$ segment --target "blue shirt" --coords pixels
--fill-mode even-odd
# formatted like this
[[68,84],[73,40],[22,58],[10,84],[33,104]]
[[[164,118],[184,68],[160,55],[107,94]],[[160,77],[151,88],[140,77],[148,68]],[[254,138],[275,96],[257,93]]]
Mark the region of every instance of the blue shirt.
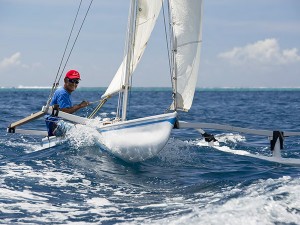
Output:
[[[72,95],[68,92],[62,87],[58,89],[57,89],[54,94],[51,102],[50,105],[58,104],[60,109],[64,108],[68,108],[73,106],[71,96]],[[56,129],[57,131],[57,122],[61,119],[57,117],[50,115],[45,115],[45,120],[48,132],[48,136],[59,135],[59,133],[54,134],[54,130]]]
[[51,106],[55,104],[58,104],[60,109],[64,108],[68,108],[73,106],[71,96],[72,95],[68,92],[62,87],[58,89],[57,89],[54,94],[52,100],[50,104]]

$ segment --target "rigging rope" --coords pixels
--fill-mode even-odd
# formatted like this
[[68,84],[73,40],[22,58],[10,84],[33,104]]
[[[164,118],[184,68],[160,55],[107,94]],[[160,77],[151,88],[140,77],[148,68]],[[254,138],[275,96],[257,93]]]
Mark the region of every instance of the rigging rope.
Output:
[[[90,119],[92,119],[95,115],[106,102],[107,101],[109,97],[107,97],[101,100],[100,101],[100,102],[90,115],[90,116],[87,117]],[[93,102],[89,104],[95,103]],[[99,101],[94,101],[97,102]]]
[[[172,44],[172,42],[171,38],[173,33],[172,26],[172,25],[169,25],[169,32],[167,32],[166,17],[165,10],[164,1],[162,0],[163,15],[164,23],[165,37],[166,39],[167,51],[169,66],[170,79],[171,81],[173,93],[172,92],[172,97],[174,104],[174,108],[176,111],[176,95],[175,97],[177,90],[176,91],[176,86],[174,83],[173,79],[174,61],[174,55],[175,54],[171,53],[169,43]],[[168,12],[168,18],[169,24],[171,24],[171,18],[170,7],[169,2],[167,2]],[[171,106],[164,111],[166,112],[170,110]],[[169,33],[169,37],[168,39],[168,35]]]
[[132,76],[134,64],[134,60],[133,62],[132,58],[134,58],[135,52],[134,53],[135,47],[134,49],[135,45],[136,37],[135,39],[136,34],[136,30],[138,26],[137,21],[138,23],[137,18],[138,5],[136,2],[135,6],[135,10],[136,14],[135,14],[133,30],[132,29],[133,36],[133,40],[131,57],[131,63],[129,65],[129,69],[130,79],[128,85],[128,93],[129,93],[127,105],[127,118],[128,116],[128,112],[130,112],[131,101],[132,89],[132,82],[133,78]]
[[68,57],[62,70],[60,75],[59,80],[60,80],[63,74],[65,68],[68,62],[72,52],[76,43],[80,33],[85,21],[91,6],[93,2],[93,0],[91,0],[91,1],[85,15],[83,20],[79,29],[76,37],[74,41],[71,49],[69,53]]
[[57,79],[62,65],[67,49],[72,35],[75,25],[80,9],[81,8],[82,0],[81,0],[78,8],[77,11],[72,27],[68,38],[67,43],[64,50],[60,63],[56,76],[55,81],[55,83]]
[[[71,55],[78,38],[85,21],[90,9],[93,2],[93,0],[91,0],[88,8],[85,14],[84,18],[78,31],[75,39],[72,46],[64,65],[63,69],[61,71],[61,67],[63,63],[67,49],[69,45],[70,40],[72,35],[80,9],[81,8],[82,0],[81,0],[79,4],[75,18],[69,35],[68,40],[66,44],[64,52],[56,75],[52,88],[49,95],[46,107],[49,107],[51,101],[55,91],[57,88],[60,80]],[[59,78],[58,79],[59,72],[60,74]]]
[[52,88],[49,95],[47,103],[47,107],[48,107],[50,103],[53,96],[55,90],[57,89],[58,83],[57,79],[60,71],[61,67],[62,64],[68,47],[76,22],[81,6],[82,2],[82,0],[81,0],[78,7],[76,15],[74,19],[72,27],[66,44],[62,57],[60,62],[59,67],[57,71],[56,76],[54,80]]
[[165,35],[167,48],[169,67],[170,71],[170,76],[172,76],[171,63],[170,55],[169,53],[170,51],[168,39],[168,35],[167,31],[165,15],[164,4],[163,0],[162,1],[163,14],[164,24]]
[[[125,76],[122,77],[121,84],[121,88],[119,92],[119,94],[117,110],[116,118],[123,117],[123,113],[128,110],[125,109],[124,111],[124,96],[128,94],[128,93],[129,92],[125,93],[128,88],[129,84],[127,84],[126,78],[126,74],[130,73],[131,68],[133,61],[129,60],[131,62],[128,62],[128,58],[129,54],[133,55],[134,45],[133,43],[129,43],[131,42],[129,41],[133,39],[129,36],[135,34],[134,28],[136,27],[136,18],[132,18],[135,16],[133,12],[135,11],[136,13],[137,9],[137,4],[135,1],[131,1],[131,5],[130,3],[127,25],[127,34],[125,44],[124,53],[124,57],[126,57],[126,63],[125,67],[123,71]],[[133,26],[132,20],[133,21],[135,21],[135,25]],[[132,48],[132,52],[130,52],[130,51],[131,46]],[[127,107],[127,103],[125,103],[126,104],[125,108]],[[132,82],[129,79],[128,82]]]

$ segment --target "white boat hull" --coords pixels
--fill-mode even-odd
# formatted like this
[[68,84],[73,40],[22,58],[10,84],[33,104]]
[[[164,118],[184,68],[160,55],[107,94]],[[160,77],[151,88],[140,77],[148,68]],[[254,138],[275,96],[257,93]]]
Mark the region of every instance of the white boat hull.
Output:
[[[174,113],[164,114],[148,117],[109,124],[96,128],[96,129],[100,134],[99,141],[106,150],[121,159],[128,162],[139,162],[153,157],[161,151],[166,144],[170,136],[171,131],[176,121],[177,114],[175,111]],[[50,148],[55,146],[63,141],[63,137],[52,136],[52,137],[42,139],[42,149]]]
[[101,143],[105,146],[108,151],[120,158],[128,162],[136,162],[143,161],[147,159],[151,158],[159,153],[163,148],[166,144],[170,136],[170,134],[176,120],[177,113],[172,113],[159,115],[138,119],[107,125],[101,128],[97,129],[100,133],[102,137]]
[[42,139],[42,144],[41,142],[42,148],[39,150],[41,150],[54,147],[58,144],[60,144],[64,139],[63,137],[49,136],[51,137],[46,137]]

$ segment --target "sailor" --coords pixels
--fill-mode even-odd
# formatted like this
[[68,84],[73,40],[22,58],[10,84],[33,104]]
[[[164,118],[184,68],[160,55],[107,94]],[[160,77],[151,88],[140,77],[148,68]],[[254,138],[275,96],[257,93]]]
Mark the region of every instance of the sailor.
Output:
[[[76,90],[80,80],[80,73],[75,70],[71,70],[66,73],[64,80],[64,86],[56,90],[51,101],[50,106],[57,105],[58,105],[60,111],[61,111],[72,114],[73,113],[80,109],[85,107],[89,105],[89,101],[83,101],[79,104],[77,104],[73,105],[71,97],[71,93]],[[57,117],[51,115],[47,115],[49,116],[46,116],[46,123],[48,131],[48,136],[58,135],[54,133],[56,128],[57,128],[57,123],[60,119]]]

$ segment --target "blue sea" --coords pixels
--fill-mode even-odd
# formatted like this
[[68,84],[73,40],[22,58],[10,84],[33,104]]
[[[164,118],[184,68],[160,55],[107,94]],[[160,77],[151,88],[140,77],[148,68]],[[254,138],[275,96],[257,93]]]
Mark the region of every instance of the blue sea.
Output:
[[[47,100],[50,89],[39,89],[1,88],[0,93],[0,209],[0,224],[177,224],[224,224],[251,224],[300,224],[300,167],[283,165],[258,159],[221,152],[214,148],[207,146],[199,133],[190,129],[183,130],[179,129],[173,131],[170,139],[165,147],[156,157],[140,163],[127,163],[115,157],[101,148],[95,137],[96,131],[80,129],[72,134],[62,145],[49,149],[41,150],[41,137],[6,133],[6,129],[9,124],[40,110]],[[228,124],[239,127],[289,131],[300,131],[300,89],[198,89],[195,94],[194,103],[189,113],[179,112],[179,119],[183,121]],[[140,88],[131,90],[129,108],[129,119],[163,113],[172,101],[169,89]],[[254,154],[271,155],[268,138],[225,131],[206,130],[217,138],[223,146],[227,146],[231,149],[239,149],[248,151]],[[72,94],[74,103],[78,103],[82,100],[98,101],[104,89],[80,88]],[[285,137],[283,157],[300,158],[300,137]],[[98,118],[114,118],[116,111],[117,99],[112,98],[97,115]],[[43,118],[19,127],[26,129],[45,129]],[[91,113],[96,103],[78,112],[82,117]]]

